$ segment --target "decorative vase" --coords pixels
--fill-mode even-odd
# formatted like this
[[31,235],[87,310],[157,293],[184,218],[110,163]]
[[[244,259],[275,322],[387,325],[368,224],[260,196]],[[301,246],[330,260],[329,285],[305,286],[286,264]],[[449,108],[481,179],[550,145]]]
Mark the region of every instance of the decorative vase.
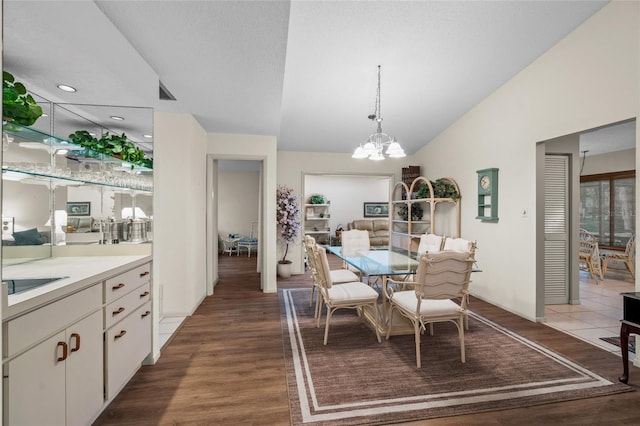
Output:
[[284,263],[278,262],[277,267],[277,275],[283,278],[289,278],[291,275],[291,262],[289,261],[285,261],[288,263]]

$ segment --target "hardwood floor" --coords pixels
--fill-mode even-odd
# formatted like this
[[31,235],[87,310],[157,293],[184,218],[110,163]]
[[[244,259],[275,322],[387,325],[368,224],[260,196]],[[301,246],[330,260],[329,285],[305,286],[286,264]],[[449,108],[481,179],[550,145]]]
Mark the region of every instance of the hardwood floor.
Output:
[[[162,355],[155,366],[143,366],[121,393],[93,424],[101,425],[289,425],[290,421],[278,298],[277,294],[263,294],[259,287],[259,276],[255,272],[255,257],[219,256],[220,279],[213,296],[207,298],[192,316],[187,319],[162,351]],[[640,391],[622,394],[515,409],[407,423],[413,425],[619,425],[640,424]],[[471,299],[471,309],[504,326],[564,355],[611,380],[616,380],[622,371],[621,358],[542,324],[533,323],[476,299]],[[307,275],[278,281],[278,288],[311,287]],[[631,367],[630,385],[637,389],[640,384],[640,369]],[[330,255],[331,267],[338,267],[341,261]]]

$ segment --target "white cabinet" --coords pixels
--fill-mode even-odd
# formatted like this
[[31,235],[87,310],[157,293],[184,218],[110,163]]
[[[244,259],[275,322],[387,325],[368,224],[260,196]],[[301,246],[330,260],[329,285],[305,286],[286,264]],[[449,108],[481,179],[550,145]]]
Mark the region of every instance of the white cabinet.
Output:
[[127,268],[123,265],[111,274],[101,272],[102,276],[89,279],[87,285],[69,290],[68,294],[17,313],[3,322],[4,343],[3,384],[3,424],[32,426],[83,425],[91,424],[106,404],[112,400],[137,370],[147,355],[151,353],[152,328],[151,275],[152,262],[140,264],[136,262],[138,266]]
[[305,214],[304,231],[305,235],[309,235],[315,238],[318,243],[329,243],[331,233],[329,224],[330,216],[330,204],[305,204]]
[[106,306],[104,310],[105,346],[104,350],[105,362],[105,388],[107,401],[111,401],[139,368],[146,357],[151,351],[151,263],[148,263],[111,279],[105,281],[104,290]]
[[[6,326],[9,352],[13,350],[10,342],[23,341],[17,335],[28,335],[32,325],[52,335],[39,342],[35,338],[25,346],[35,345],[9,361],[4,367],[5,395],[5,424],[16,425],[78,425],[89,424],[100,410],[104,402],[103,381],[103,354],[101,295],[102,286],[97,284],[89,288],[8,322]],[[42,321],[42,311],[58,313],[60,317],[65,317],[65,311],[81,302],[85,312],[60,332],[55,331],[59,324],[54,316],[50,321]]]

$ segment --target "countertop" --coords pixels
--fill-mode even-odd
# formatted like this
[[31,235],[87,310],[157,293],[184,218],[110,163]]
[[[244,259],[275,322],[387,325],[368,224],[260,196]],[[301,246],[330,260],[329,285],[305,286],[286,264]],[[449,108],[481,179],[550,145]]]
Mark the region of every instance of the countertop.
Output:
[[68,277],[13,295],[7,295],[7,285],[2,285],[2,320],[5,321],[69,295],[104,280],[151,261],[152,255],[136,255],[132,256],[97,256],[48,258],[27,263],[2,267],[2,279]]

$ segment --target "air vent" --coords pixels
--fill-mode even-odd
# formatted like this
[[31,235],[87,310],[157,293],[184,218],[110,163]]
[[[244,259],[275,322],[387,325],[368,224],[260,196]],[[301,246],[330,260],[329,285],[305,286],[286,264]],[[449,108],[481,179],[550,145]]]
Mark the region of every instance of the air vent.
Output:
[[176,99],[167,89],[161,81],[159,81],[159,99],[162,100],[176,100]]

